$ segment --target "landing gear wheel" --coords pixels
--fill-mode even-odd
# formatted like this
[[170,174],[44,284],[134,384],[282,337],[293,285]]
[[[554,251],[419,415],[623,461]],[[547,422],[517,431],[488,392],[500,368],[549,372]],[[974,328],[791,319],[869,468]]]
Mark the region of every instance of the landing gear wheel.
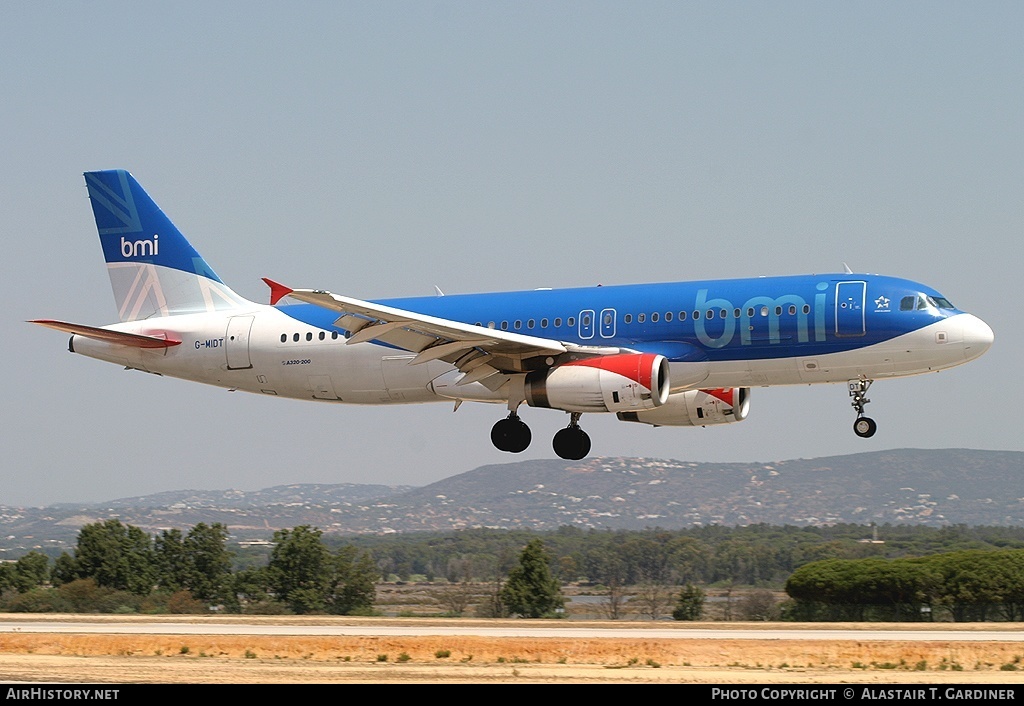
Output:
[[532,434],[529,427],[515,414],[510,414],[507,418],[500,420],[491,428],[491,441],[498,450],[514,453],[519,453],[525,450],[531,444]]
[[578,426],[572,425],[561,430],[555,434],[552,445],[555,452],[559,457],[568,460],[580,460],[586,457],[591,448],[591,441],[588,435]]
[[857,436],[864,438],[869,438],[873,436],[877,429],[876,423],[873,419],[866,417],[859,417],[854,424],[854,431]]
[[877,429],[877,425],[873,419],[864,416],[864,408],[870,401],[866,394],[873,381],[869,379],[857,379],[848,382],[848,389],[852,404],[858,416],[854,423],[854,431],[857,436],[864,438],[868,438],[874,435]]

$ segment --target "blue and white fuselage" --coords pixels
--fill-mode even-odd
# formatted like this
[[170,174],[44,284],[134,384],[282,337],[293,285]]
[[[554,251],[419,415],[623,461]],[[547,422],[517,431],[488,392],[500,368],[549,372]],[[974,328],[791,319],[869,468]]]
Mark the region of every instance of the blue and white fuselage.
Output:
[[582,413],[615,412],[619,419],[656,425],[693,426],[740,421],[748,414],[750,387],[818,383],[847,383],[857,415],[855,430],[861,437],[873,435],[876,423],[864,416],[865,394],[872,380],[931,372],[962,364],[984,353],[993,344],[993,332],[982,320],[955,307],[934,289],[905,279],[849,273],[559,289],[363,301],[318,290],[292,290],[271,282],[273,306],[246,301],[225,285],[126,171],[89,172],[85,175],[122,322],[99,328],[48,320],[37,322],[72,333],[72,351],[132,368],[260,394],[356,404],[474,401],[507,404],[509,416],[496,424],[491,439],[500,450],[521,451],[530,443],[530,432],[517,413],[522,403],[570,412],[570,424],[556,435],[553,448],[563,458],[583,458],[591,443],[577,423]]

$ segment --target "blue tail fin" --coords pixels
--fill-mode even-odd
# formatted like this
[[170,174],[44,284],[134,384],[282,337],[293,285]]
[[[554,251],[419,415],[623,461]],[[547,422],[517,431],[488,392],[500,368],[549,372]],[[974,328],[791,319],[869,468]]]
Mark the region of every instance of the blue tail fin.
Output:
[[231,309],[249,304],[223,282],[132,176],[124,170],[85,172],[85,179],[121,322],[160,316]]

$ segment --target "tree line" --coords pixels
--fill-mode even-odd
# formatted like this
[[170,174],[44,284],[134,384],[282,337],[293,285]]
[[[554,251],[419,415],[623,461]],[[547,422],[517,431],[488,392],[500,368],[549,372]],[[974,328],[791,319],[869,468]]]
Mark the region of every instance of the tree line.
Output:
[[372,612],[377,581],[429,580],[445,584],[438,595],[453,615],[462,615],[472,599],[477,615],[557,615],[565,604],[557,587],[574,583],[606,597],[600,609],[613,620],[631,612],[655,619],[671,612],[677,619],[698,619],[703,615],[704,587],[724,591],[731,608],[734,588],[743,587],[746,604],[735,617],[770,619],[780,614],[771,590],[785,587],[791,598],[782,617],[803,620],[1023,619],[1024,599],[1009,589],[1024,590],[1024,528],[880,526],[884,543],[865,541],[872,528],[859,525],[824,527],[767,526],[690,528],[686,530],[604,531],[564,527],[549,533],[491,530],[334,538],[309,525],[275,531],[269,549],[228,551],[225,525],[200,523],[185,531],[172,528],[153,535],[114,519],[82,526],[74,551],[51,559],[35,550],[14,562],[0,563],[0,610],[95,612],[205,612],[212,608],[229,612],[351,614]]
[[371,555],[347,545],[332,550],[324,544],[321,530],[306,525],[274,532],[272,550],[265,565],[233,570],[233,554],[227,549],[228,529],[221,523],[199,523],[184,533],[178,529],[165,530],[152,537],[139,528],[112,519],[82,526],[73,555],[63,551],[50,568],[48,556],[33,550],[15,562],[0,564],[0,610],[43,612],[207,612],[212,606],[230,612],[275,613],[322,613],[351,614],[372,609],[378,572]]
[[[552,569],[559,582],[611,585],[637,585],[645,583],[719,585],[729,584],[781,589],[794,570],[811,562],[833,559],[902,558],[971,549],[1024,548],[1024,528],[951,526],[940,528],[916,525],[881,525],[877,527],[847,524],[824,527],[779,526],[761,524],[742,527],[709,526],[676,530],[653,529],[638,531],[589,530],[566,526],[546,533],[520,530],[476,529],[448,532],[347,537],[343,540],[371,553],[385,578],[401,580],[489,581],[507,574],[516,561],[521,548],[534,538],[541,538],[552,557]],[[875,530],[884,543],[869,542]]]
[[997,620],[1016,621],[1024,620],[1024,549],[990,551],[972,550],[903,559],[830,560],[811,563],[797,569],[786,583],[786,592],[794,600],[788,615],[793,620],[863,621],[868,620],[904,621],[934,620],[948,618],[956,622]]

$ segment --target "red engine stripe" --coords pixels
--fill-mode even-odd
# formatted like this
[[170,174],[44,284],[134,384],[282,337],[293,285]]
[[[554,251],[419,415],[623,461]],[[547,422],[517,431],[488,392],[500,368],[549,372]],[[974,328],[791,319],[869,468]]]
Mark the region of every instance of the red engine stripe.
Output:
[[636,382],[649,390],[653,390],[653,379],[654,362],[657,356],[653,354],[619,354],[621,355],[598,356],[583,360],[566,363],[567,366],[582,366],[598,368],[620,375]]
[[702,390],[702,392],[721,400],[731,406],[734,406],[734,388],[720,388],[718,389]]

